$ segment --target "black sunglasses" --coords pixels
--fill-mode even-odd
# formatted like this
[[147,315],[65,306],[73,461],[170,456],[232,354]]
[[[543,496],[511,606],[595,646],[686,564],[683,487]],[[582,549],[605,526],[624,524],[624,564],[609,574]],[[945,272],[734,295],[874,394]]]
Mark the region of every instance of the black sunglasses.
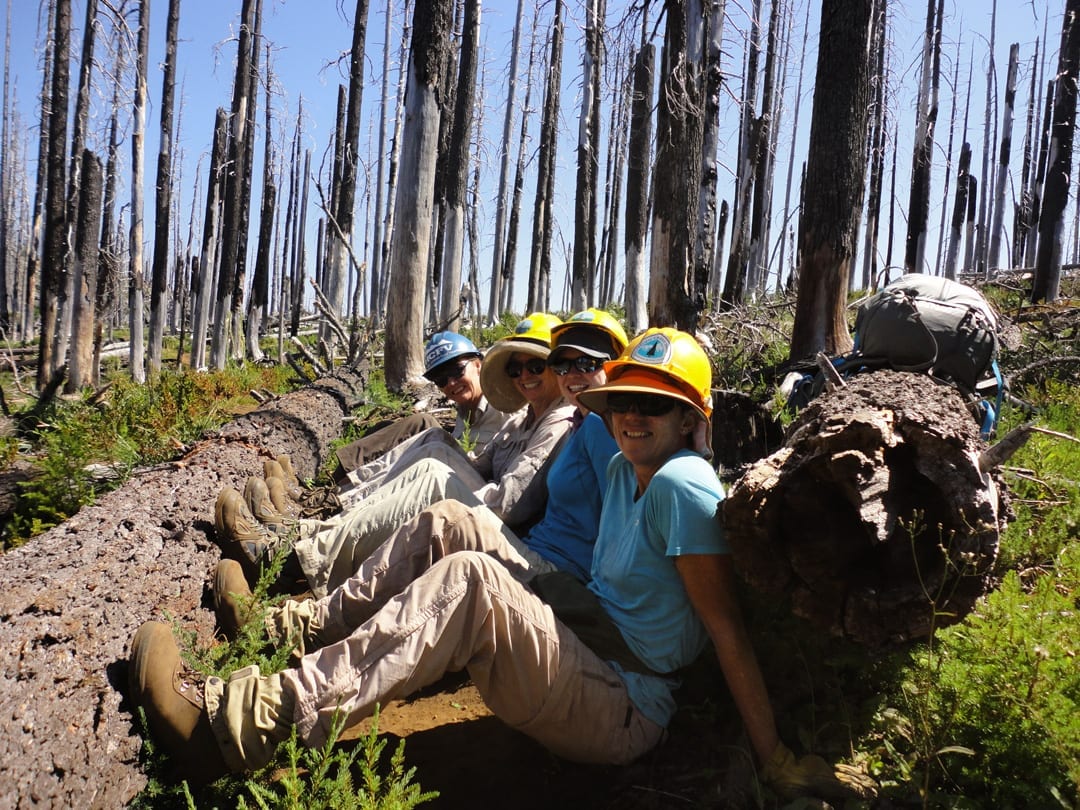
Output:
[[661,395],[647,394],[632,392],[613,392],[607,396],[607,407],[612,413],[625,414],[633,410],[642,416],[649,417],[663,416],[673,410],[678,403],[675,399]]
[[451,381],[456,380],[462,377],[468,367],[469,363],[461,363],[450,369],[434,373],[427,378],[438,387],[441,388],[446,387]]
[[515,379],[521,376],[523,370],[527,370],[532,376],[538,376],[542,374],[547,367],[545,359],[533,358],[523,363],[515,360],[511,360],[506,364],[505,371],[509,378]]
[[563,376],[568,375],[572,369],[584,374],[589,374],[594,373],[602,368],[605,361],[603,358],[596,358],[585,355],[581,355],[572,359],[562,359],[553,362],[549,360],[548,365],[556,375]]

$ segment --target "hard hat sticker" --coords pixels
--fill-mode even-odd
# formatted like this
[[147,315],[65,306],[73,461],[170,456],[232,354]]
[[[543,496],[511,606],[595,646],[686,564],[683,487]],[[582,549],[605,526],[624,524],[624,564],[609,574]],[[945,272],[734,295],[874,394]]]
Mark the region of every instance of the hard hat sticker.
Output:
[[634,349],[631,355],[632,359],[643,364],[662,365],[670,362],[672,352],[670,340],[666,335],[656,334],[645,337]]

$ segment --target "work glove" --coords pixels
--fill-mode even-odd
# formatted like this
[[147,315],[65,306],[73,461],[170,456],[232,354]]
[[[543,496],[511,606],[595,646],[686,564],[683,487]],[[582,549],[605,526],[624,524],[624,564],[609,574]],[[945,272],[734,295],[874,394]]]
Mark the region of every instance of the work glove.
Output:
[[762,781],[786,801],[807,795],[832,800],[840,800],[872,797],[876,792],[876,786],[870,778],[851,766],[839,766],[835,769],[819,756],[807,754],[798,759],[781,741],[762,770]]

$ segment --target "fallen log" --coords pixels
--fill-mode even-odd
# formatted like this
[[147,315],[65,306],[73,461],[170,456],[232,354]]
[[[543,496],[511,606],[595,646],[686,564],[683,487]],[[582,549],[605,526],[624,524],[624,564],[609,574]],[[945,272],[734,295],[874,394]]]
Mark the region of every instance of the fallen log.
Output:
[[757,590],[789,598],[792,611],[833,633],[870,645],[921,638],[967,614],[987,588],[1005,519],[999,497],[1002,485],[993,474],[980,471],[980,456],[985,447],[960,395],[951,387],[939,385],[926,375],[883,371],[852,377],[846,386],[822,395],[798,415],[781,449],[750,467],[730,491],[721,515],[739,573]]
[[343,369],[301,390],[270,401],[193,446],[175,461],[142,471],[58,527],[3,555],[0,575],[0,808],[59,807],[115,808],[128,804],[147,782],[137,760],[141,741],[126,697],[128,644],[140,623],[168,614],[208,639],[214,626],[208,578],[221,555],[213,531],[213,504],[223,486],[243,487],[246,477],[261,470],[263,460],[288,452],[300,477],[313,476],[363,386],[367,373]]

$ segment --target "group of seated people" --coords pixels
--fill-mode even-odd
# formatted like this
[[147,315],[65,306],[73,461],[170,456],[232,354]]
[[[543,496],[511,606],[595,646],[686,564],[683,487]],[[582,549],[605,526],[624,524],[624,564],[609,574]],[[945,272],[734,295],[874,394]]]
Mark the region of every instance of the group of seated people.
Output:
[[218,628],[233,637],[251,612],[250,587],[264,564],[284,554],[283,576],[302,578],[315,598],[287,600],[269,610],[266,623],[272,643],[296,643],[295,667],[265,676],[254,665],[197,686],[186,676],[170,626],[157,622],[144,623],[132,642],[129,673],[132,699],[145,710],[151,732],[170,755],[178,774],[196,783],[265,766],[293,729],[306,746],[322,746],[339,711],[351,726],[388,701],[409,695],[454,671],[465,670],[494,714],[558,755],[578,762],[627,764],[661,742],[674,711],[679,675],[711,641],[765,781],[781,795],[843,796],[849,789],[818,756],[796,757],[779,739],[767,691],[738,608],[731,557],[716,512],[724,494],[709,458],[712,364],[693,336],[671,328],[651,328],[631,341],[613,315],[591,308],[562,321],[547,313],[533,313],[483,355],[465,336],[440,331],[425,346],[425,374],[458,409],[453,433],[425,420],[406,419],[339,452],[343,511],[328,520],[297,520],[288,495],[298,484],[286,457],[269,463],[244,491],[224,490],[216,503],[215,523],[226,554],[213,576]]

